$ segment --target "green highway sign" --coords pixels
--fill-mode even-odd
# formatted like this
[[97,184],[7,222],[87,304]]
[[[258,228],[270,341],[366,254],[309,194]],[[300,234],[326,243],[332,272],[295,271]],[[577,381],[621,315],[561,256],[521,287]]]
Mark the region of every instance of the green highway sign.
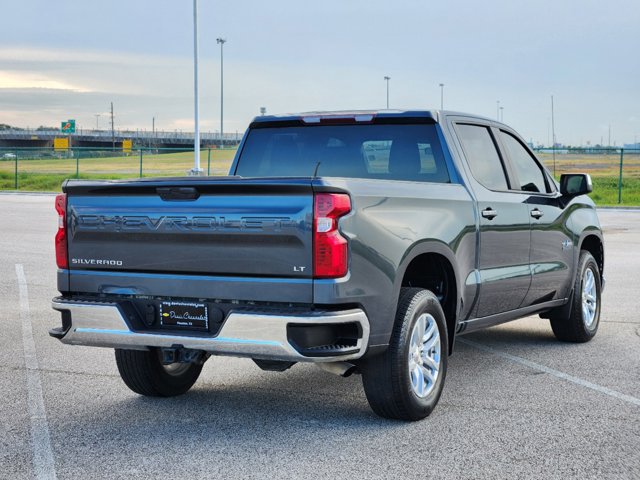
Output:
[[66,121],[61,122],[61,132],[64,133],[75,133],[75,119],[71,119]]

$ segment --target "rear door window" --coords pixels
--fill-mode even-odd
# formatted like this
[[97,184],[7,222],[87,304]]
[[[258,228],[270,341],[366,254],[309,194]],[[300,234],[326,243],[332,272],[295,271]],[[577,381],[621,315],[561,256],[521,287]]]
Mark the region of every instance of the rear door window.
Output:
[[473,176],[477,181],[489,190],[508,190],[508,185],[503,164],[492,136],[488,128],[484,126],[465,124],[457,124],[456,129],[466,157]]

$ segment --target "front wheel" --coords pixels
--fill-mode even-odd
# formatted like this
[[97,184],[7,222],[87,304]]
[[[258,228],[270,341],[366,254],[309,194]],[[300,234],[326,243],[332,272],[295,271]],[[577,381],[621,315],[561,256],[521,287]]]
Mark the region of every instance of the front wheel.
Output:
[[131,390],[141,395],[150,396],[169,397],[184,394],[191,388],[198,378],[203,367],[203,362],[162,364],[161,351],[157,349],[151,349],[144,351],[135,350],[115,349],[115,356],[118,369],[122,379]]
[[[601,305],[601,279],[598,264],[588,251],[583,250],[580,254],[574,288],[568,313],[553,313],[550,317],[551,327],[557,339],[562,341],[583,343],[589,341],[596,335],[599,324]],[[564,312],[561,308],[558,312]]]
[[430,291],[417,288],[402,288],[389,348],[382,354],[368,359],[363,369],[363,386],[370,405],[376,414],[388,418],[404,420],[419,420],[428,416],[436,405],[443,389],[447,369],[448,347],[448,340],[445,317],[441,306],[436,296]]

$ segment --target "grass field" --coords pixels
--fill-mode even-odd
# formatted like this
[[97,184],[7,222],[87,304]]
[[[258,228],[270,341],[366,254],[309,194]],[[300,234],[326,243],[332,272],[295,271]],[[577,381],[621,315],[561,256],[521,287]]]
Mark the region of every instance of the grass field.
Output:
[[[618,185],[620,162],[620,153],[604,154],[576,154],[568,153],[556,155],[556,177],[559,178],[562,173],[575,173],[582,172],[591,174],[593,185],[593,192],[589,195],[598,205],[605,206],[623,205],[628,206],[640,206],[640,152],[625,153],[623,158],[622,203],[618,204]],[[537,155],[549,170],[553,173],[553,154],[542,153]]]
[[[136,152],[128,156],[104,157],[90,157],[87,152],[82,152],[79,158],[51,158],[43,159],[18,157],[18,189],[26,191],[59,191],[63,181],[69,178],[92,179],[119,179],[140,177],[140,154]],[[193,152],[158,153],[142,152],[142,177],[171,176],[184,176],[194,167]],[[208,149],[201,151],[201,168],[212,175],[218,176],[227,174],[235,153],[235,149]],[[15,161],[0,161],[0,190],[15,190]]]
[[[35,152],[30,159],[28,153],[20,152],[18,159],[18,189],[24,191],[59,191],[62,182],[68,178],[95,179],[119,179],[140,177],[140,154],[136,151],[127,156],[96,157],[94,152],[81,152],[79,158],[37,158]],[[572,154],[563,153],[556,155],[556,175],[559,179],[560,173],[583,172],[590,173],[593,179],[594,190],[591,196],[598,205],[618,205],[618,179],[620,158],[619,154]],[[169,176],[184,176],[193,166],[193,152],[152,153],[144,151],[142,157],[142,177]],[[640,206],[640,153],[625,154],[623,168],[622,206]],[[212,175],[226,175],[235,153],[235,149],[203,149],[201,153],[201,167]],[[0,160],[0,190],[15,190],[15,160]],[[553,173],[553,158],[551,154],[541,153],[539,157]]]
[[[589,173],[594,177],[614,177],[618,178],[620,161],[620,153],[613,153],[609,155],[601,154],[578,154],[566,153],[556,155],[556,173],[558,177],[562,173],[584,172]],[[640,178],[640,152],[634,152],[632,153],[625,153],[623,160],[623,173],[625,177]],[[537,156],[552,173],[553,171],[553,158],[552,154],[544,153],[539,153]]]
[[[75,175],[77,163],[79,172],[83,174],[118,175],[124,176],[139,175],[140,171],[140,156],[138,152],[125,156],[98,157],[92,156],[92,152],[80,152],[80,158],[29,158],[28,152],[19,155],[18,165],[19,173],[32,174],[56,174]],[[193,166],[193,152],[152,153],[144,150],[142,157],[142,166],[143,176],[185,175]],[[211,166],[211,175],[218,175],[226,174],[235,153],[235,149],[209,149],[201,150],[201,165],[206,171],[209,161]],[[13,160],[0,162],[0,172],[6,172],[14,174],[15,165]]]

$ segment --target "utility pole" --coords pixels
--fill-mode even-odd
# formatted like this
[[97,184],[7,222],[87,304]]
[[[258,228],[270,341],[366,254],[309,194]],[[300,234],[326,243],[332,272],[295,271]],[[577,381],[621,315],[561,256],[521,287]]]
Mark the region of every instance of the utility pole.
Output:
[[442,83],[439,84],[441,91],[441,102],[440,109],[443,110],[443,96],[444,86],[446,86]]
[[389,109],[389,83],[390,77],[388,76],[384,76],[384,80],[386,81],[386,109]]
[[96,118],[96,130],[99,130],[99,116],[100,118],[101,114],[96,114],[94,115]]
[[202,172],[200,165],[200,141],[199,118],[199,105],[198,82],[198,33],[197,29],[198,25],[197,12],[197,0],[193,0],[193,12],[194,34],[194,124],[195,128],[194,137],[194,166],[191,171],[191,175],[199,176]]
[[611,145],[611,126],[609,123],[608,128],[608,146],[610,149]]
[[496,117],[498,121],[500,120],[499,115],[500,106],[500,102],[498,99],[496,102],[497,105],[496,110]]
[[224,145],[223,128],[223,47],[227,40],[222,38],[217,38],[216,40],[219,45],[220,43],[220,50],[221,54],[220,61],[220,78],[221,94],[220,107],[221,111],[220,116],[221,114],[220,125],[220,146],[222,149]]
[[115,152],[115,136],[114,119],[114,115],[113,102],[111,102],[110,107],[111,123],[112,143],[112,148]]

